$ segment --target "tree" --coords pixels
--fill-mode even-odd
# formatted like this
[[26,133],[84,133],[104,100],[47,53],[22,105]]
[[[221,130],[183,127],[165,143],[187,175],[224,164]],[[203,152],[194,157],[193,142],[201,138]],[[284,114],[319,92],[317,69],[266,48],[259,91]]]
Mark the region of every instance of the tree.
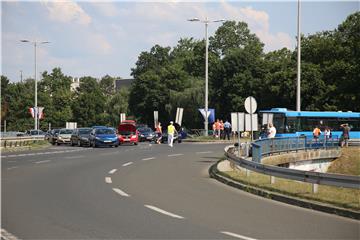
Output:
[[106,117],[105,106],[106,100],[104,95],[101,90],[100,86],[96,79],[91,77],[81,77],[80,80],[80,86],[76,95],[76,97],[72,105],[73,117],[78,123],[78,125],[83,126],[104,125]]
[[229,55],[231,51],[239,48],[242,49],[248,48],[250,52],[257,55],[262,53],[264,44],[260,42],[259,38],[254,34],[251,33],[248,27],[247,23],[243,22],[229,21],[225,21],[216,31],[214,37],[209,37],[210,44],[210,48],[220,56],[224,56]]
[[129,106],[128,101],[129,103],[129,89],[125,88],[121,88],[120,90],[111,97],[106,107],[108,115],[108,119],[107,121],[110,125],[115,126],[119,125],[120,119],[120,113],[127,113],[129,112],[128,108]]

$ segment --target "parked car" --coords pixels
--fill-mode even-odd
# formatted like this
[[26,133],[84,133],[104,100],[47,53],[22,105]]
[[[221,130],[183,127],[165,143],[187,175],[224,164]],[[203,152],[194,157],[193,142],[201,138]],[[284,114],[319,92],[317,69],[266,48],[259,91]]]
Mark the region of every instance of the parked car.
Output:
[[37,130],[31,129],[33,130],[29,130],[26,132],[26,136],[27,135],[34,137],[45,138],[45,132],[44,132],[41,130]]
[[48,139],[49,143],[51,143],[53,145],[57,144],[56,143],[57,137],[60,130],[61,129],[52,129],[50,132],[49,136],[48,134]]
[[75,129],[70,129],[62,128],[64,129],[60,129],[58,133],[57,132],[56,143],[57,145],[64,144],[70,144],[70,139],[72,134],[74,130]]
[[139,135],[135,124],[131,123],[124,122],[118,125],[118,135],[119,143],[121,144],[128,143],[132,144],[137,145],[139,140]]
[[93,128],[90,134],[89,139],[90,146],[94,147],[105,146],[113,146],[118,147],[119,145],[119,141],[115,131],[114,128],[106,127],[96,127],[98,128]]
[[76,145],[80,147],[83,146],[90,146],[90,139],[89,141],[91,130],[92,132],[92,128],[78,128],[73,131],[73,132],[70,139],[70,142],[72,146]]
[[140,142],[145,141],[155,141],[156,137],[157,137],[155,133],[151,128],[147,127],[142,127],[137,129],[139,133],[139,140]]

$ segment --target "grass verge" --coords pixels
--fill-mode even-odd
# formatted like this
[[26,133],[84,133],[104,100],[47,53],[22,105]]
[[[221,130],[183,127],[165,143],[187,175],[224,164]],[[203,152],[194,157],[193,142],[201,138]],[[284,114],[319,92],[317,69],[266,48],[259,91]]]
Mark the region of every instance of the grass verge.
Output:
[[34,150],[49,147],[47,146],[51,146],[50,145],[47,140],[46,142],[45,140],[43,141],[37,141],[30,144],[26,146],[16,147],[1,148],[1,152],[18,152],[28,150]]
[[[233,170],[235,171],[219,172],[224,176],[245,184],[271,191],[299,198],[305,199],[309,201],[315,201],[353,210],[360,211],[360,190],[356,189],[336,187],[323,185],[318,185],[318,193],[312,193],[312,184],[308,183],[280,178],[276,178],[274,185],[270,183],[270,176],[254,172],[251,172],[247,178],[245,170]],[[342,149],[342,156],[333,162],[329,169],[331,173],[360,175],[360,163],[359,154],[360,148],[352,148]]]

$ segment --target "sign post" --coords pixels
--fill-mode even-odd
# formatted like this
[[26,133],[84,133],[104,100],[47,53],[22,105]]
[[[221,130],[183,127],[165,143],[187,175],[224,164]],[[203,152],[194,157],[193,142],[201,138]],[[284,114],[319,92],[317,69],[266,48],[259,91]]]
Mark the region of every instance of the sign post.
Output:
[[241,131],[244,131],[244,118],[245,114],[240,112],[235,112],[231,114],[232,130],[236,132],[238,132],[238,156],[240,157],[241,144],[240,141],[241,135]]
[[158,124],[158,120],[159,122],[158,117],[158,111],[154,111],[154,126],[155,130]]
[[254,97],[250,96],[246,98],[245,103],[245,107],[246,111],[250,114],[250,118],[251,134],[251,141],[253,141],[253,119],[252,114],[254,114],[257,108],[257,103]]

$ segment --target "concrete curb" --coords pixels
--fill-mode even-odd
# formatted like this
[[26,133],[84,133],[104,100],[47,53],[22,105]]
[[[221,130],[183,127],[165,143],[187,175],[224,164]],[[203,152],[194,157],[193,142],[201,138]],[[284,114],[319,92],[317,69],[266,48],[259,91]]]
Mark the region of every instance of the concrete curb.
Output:
[[221,175],[217,167],[218,163],[222,161],[222,160],[216,163],[209,168],[209,173],[210,177],[215,179],[225,184],[248,192],[260,196],[270,199],[293,205],[314,210],[320,211],[341,216],[358,220],[360,220],[360,212],[358,212],[351,210],[332,206],[323,204],[319,202],[312,202],[278,193],[273,192],[252,186],[241,183]]

